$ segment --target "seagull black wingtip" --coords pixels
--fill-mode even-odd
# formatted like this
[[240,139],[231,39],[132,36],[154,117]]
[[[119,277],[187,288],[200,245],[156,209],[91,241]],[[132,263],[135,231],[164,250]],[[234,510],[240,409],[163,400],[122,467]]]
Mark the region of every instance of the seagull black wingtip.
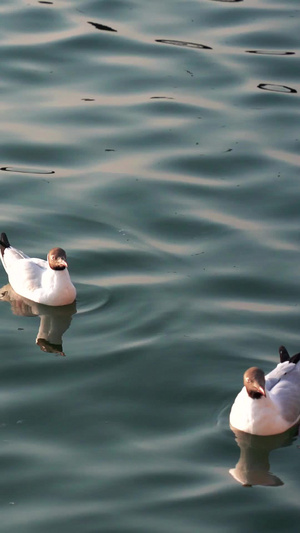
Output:
[[7,237],[6,233],[2,232],[1,234],[0,243],[1,254],[3,255],[5,249],[10,247],[11,246]]
[[283,362],[288,361],[291,363],[297,364],[300,360],[300,353],[298,353],[294,354],[291,358],[287,350],[284,346],[280,346],[279,348],[280,362],[283,363]]
[[288,352],[286,348],[283,345],[279,347],[279,351],[280,361],[282,363],[286,361],[290,361],[290,357]]

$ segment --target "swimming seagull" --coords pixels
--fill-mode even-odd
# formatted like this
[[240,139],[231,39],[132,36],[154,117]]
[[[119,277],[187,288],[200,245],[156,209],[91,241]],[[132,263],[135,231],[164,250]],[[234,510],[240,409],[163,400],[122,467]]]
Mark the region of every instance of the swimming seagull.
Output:
[[232,428],[251,434],[264,436],[282,433],[297,424],[300,420],[300,353],[290,357],[285,347],[279,347],[280,362],[271,372],[265,376],[264,371],[257,367],[251,367],[244,374],[244,386],[236,398],[232,406],[230,414],[230,424]]
[[47,261],[36,258],[31,258],[22,252],[11,246],[5,233],[1,233],[0,246],[0,254],[3,266],[8,275],[9,283],[16,293],[26,298],[38,303],[53,306],[61,306],[73,303],[76,297],[76,290],[70,279],[65,251],[61,248],[54,248],[50,250],[47,257]]

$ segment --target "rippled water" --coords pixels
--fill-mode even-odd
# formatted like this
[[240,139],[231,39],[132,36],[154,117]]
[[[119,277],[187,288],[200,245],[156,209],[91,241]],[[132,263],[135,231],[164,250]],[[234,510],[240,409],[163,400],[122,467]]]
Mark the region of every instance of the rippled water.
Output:
[[[91,532],[166,533],[282,531],[298,526],[299,448],[292,435],[257,443],[235,438],[228,425],[228,413],[246,367],[259,363],[267,372],[278,362],[278,346],[285,343],[292,354],[300,350],[299,149],[299,4],[297,0],[228,1],[60,0],[47,1],[2,0],[0,7],[1,95],[1,226],[15,246],[36,257],[43,257],[54,244],[67,249],[71,275],[78,292],[76,309],[51,310],[11,300],[7,287],[0,303],[2,356],[0,364],[1,496],[1,531],[6,533]],[[265,484],[267,480],[278,486],[243,489],[240,483]],[[244,461],[248,462],[248,479],[244,480]],[[4,286],[8,281],[2,270],[0,281]],[[252,469],[259,464],[259,477]]]

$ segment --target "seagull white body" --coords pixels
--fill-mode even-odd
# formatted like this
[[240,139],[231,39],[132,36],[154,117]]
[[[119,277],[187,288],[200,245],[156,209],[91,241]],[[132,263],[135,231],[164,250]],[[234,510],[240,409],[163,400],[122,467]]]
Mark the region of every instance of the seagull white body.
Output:
[[263,395],[259,398],[254,399],[250,397],[245,385],[237,396],[231,410],[230,417],[230,425],[234,428],[247,433],[264,436],[278,434],[283,432],[295,425],[300,421],[300,361],[296,364],[289,361],[282,362],[284,363],[279,363],[275,369],[265,376],[265,396]]
[[14,291],[23,297],[38,303],[53,306],[60,306],[67,305],[75,301],[76,295],[76,290],[71,281],[68,270],[65,255],[62,256],[57,253],[57,264],[61,264],[60,269],[53,269],[50,265],[51,252],[57,251],[65,252],[59,248],[54,249],[49,252],[47,261],[36,258],[31,258],[19,250],[9,245],[2,250],[1,257],[2,263],[7,273],[9,282]]

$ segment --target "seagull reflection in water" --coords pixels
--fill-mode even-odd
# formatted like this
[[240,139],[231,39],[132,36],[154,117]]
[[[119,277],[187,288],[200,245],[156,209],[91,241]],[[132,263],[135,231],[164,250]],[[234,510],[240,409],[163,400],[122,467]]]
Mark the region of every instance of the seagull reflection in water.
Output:
[[33,317],[40,316],[40,325],[36,339],[36,343],[42,351],[59,355],[64,356],[62,344],[62,339],[63,335],[70,325],[72,320],[72,315],[76,314],[76,302],[69,305],[56,307],[52,307],[37,303],[18,295],[8,283],[0,289],[0,300],[10,302],[13,314],[20,316]]
[[228,470],[234,479],[246,487],[250,487],[254,485],[271,486],[280,486],[284,484],[280,478],[270,472],[269,454],[273,450],[291,445],[298,435],[299,425],[297,425],[280,434],[268,436],[258,436],[247,433],[231,428],[235,435],[236,441],[240,449],[240,458],[234,469]]

